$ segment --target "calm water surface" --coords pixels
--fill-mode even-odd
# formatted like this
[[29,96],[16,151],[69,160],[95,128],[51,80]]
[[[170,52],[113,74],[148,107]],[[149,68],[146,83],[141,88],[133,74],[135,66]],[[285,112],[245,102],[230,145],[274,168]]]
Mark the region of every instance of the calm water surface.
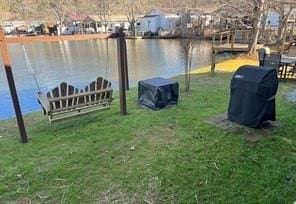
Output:
[[[103,40],[91,40],[87,41],[69,41],[49,43],[31,43],[25,44],[26,51],[36,75],[42,91],[46,92],[50,89],[55,87],[63,81],[68,82],[77,87],[82,88],[93,80],[98,76],[102,76],[112,81],[114,90],[118,89],[117,51],[116,40],[108,40],[108,44]],[[136,86],[139,80],[145,79],[158,76],[167,77],[171,77],[183,73],[182,61],[180,51],[180,44],[178,40],[128,40],[127,43],[129,66],[129,76],[131,86]],[[24,53],[21,45],[16,44],[9,47],[15,80],[20,100],[22,111],[26,113],[40,110],[40,106],[37,102],[36,95],[38,91],[32,74],[27,67]],[[3,63],[0,60],[0,119],[6,119],[14,116],[13,108],[3,67]],[[194,51],[193,62],[193,67],[199,67],[210,64],[211,43],[200,40]],[[229,57],[221,54],[220,59]],[[107,56],[107,46],[109,51]]]

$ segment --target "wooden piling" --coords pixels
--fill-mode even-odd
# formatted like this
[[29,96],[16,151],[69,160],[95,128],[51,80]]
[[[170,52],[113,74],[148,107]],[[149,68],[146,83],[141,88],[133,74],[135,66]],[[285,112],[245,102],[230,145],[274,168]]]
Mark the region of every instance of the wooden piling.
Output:
[[125,64],[124,68],[125,76],[126,90],[129,90],[129,80],[128,67],[127,52],[126,41],[124,38],[124,51],[123,49],[124,53],[124,66]]
[[118,64],[119,82],[119,86],[120,106],[120,113],[123,115],[127,115],[126,96],[127,84],[127,68],[126,49],[126,45],[122,28],[119,30],[117,42],[118,58]]
[[215,75],[216,61],[216,51],[213,47],[212,49],[211,62],[211,75],[214,76]]
[[235,31],[232,31],[231,44],[231,49],[235,48],[234,47],[235,41]]

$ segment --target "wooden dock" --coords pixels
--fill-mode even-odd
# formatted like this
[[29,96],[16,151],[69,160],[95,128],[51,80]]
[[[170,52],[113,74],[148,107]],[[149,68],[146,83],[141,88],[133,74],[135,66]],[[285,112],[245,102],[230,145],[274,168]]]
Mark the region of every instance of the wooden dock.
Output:
[[[216,55],[219,53],[227,52],[234,53],[247,53],[249,50],[249,43],[251,35],[251,31],[249,30],[230,30],[226,31],[220,32],[213,36],[212,49],[212,55],[211,59],[212,63],[211,68],[211,72],[213,75],[215,71],[216,61]],[[257,49],[259,49],[264,46],[258,44],[256,48]]]
[[[226,44],[214,45],[213,48],[216,53],[227,52],[248,52],[248,46],[249,46],[248,44],[238,43],[228,43]],[[257,45],[257,49],[259,49],[264,46],[262,45]]]

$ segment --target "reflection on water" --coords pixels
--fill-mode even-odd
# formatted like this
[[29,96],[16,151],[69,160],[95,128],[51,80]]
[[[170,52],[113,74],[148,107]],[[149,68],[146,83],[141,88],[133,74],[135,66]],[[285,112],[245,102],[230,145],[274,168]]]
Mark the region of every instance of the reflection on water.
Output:
[[[68,41],[49,43],[31,43],[25,44],[26,51],[36,75],[42,91],[46,91],[56,86],[63,81],[68,82],[80,88],[96,79],[97,76],[102,76],[112,81],[114,89],[118,89],[117,49],[116,44],[116,40],[105,40],[73,41]],[[128,40],[127,45],[129,65],[129,77],[131,86],[135,86],[139,80],[157,76],[170,77],[183,73],[182,63],[180,51],[180,45],[178,40]],[[36,100],[37,87],[34,81],[32,74],[26,66],[25,57],[21,45],[11,45],[9,48],[11,56],[13,71],[20,100],[23,112],[28,112],[35,111],[40,109],[39,105]],[[0,71],[0,119],[8,118],[14,115],[5,74],[2,68],[2,62],[0,62],[1,66]],[[193,67],[201,67],[210,63],[210,57],[211,47],[210,43],[204,41],[200,41],[195,49],[192,63]]]

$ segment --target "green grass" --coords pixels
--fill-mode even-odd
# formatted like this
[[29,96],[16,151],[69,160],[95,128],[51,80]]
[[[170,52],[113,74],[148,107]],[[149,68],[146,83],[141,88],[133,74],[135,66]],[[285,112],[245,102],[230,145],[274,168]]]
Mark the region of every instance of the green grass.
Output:
[[277,101],[277,112],[281,127],[269,137],[263,139],[256,145],[248,144],[242,135],[229,133],[205,123],[205,119],[226,111],[228,104],[230,74],[219,73],[214,78],[207,75],[193,75],[192,80],[192,91],[188,94],[181,93],[179,106],[155,112],[140,108],[136,106],[137,92],[135,88],[128,93],[128,116],[119,116],[118,99],[110,111],[99,112],[56,123],[49,124],[45,118],[38,113],[31,114],[25,117],[30,141],[26,146],[19,143],[17,129],[14,121],[1,121],[0,132],[0,203],[88,203],[293,203],[296,199],[296,106],[285,101],[282,96],[289,90],[295,89],[296,85],[292,83],[281,83]]

